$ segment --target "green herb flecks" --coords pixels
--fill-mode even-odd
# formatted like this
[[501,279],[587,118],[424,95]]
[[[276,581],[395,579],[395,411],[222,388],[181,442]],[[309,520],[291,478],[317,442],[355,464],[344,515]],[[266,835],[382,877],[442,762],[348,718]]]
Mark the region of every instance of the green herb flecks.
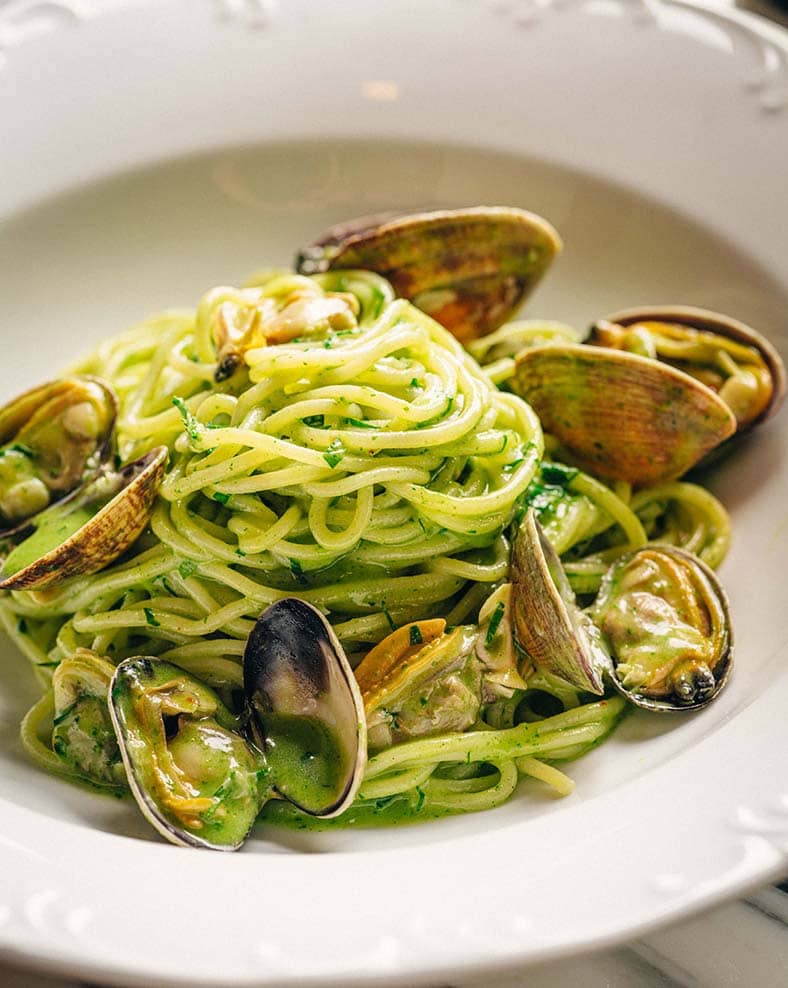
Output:
[[497,633],[505,612],[505,605],[503,601],[499,601],[491,617],[485,639],[485,643],[488,647],[491,646]]
[[160,622],[156,618],[151,608],[145,607],[143,608],[145,615],[147,624],[152,627],[156,628],[160,627]]
[[187,579],[197,571],[198,567],[198,563],[192,560],[186,559],[179,564],[178,571],[180,575],[184,580]]
[[322,456],[330,468],[334,469],[342,460],[346,451],[343,445],[339,439],[335,439],[331,444],[328,449]]

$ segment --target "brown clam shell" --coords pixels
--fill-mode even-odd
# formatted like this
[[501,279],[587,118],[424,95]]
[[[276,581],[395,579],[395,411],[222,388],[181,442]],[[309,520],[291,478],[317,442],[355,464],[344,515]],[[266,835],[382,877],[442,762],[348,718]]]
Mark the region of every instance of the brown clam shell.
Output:
[[603,686],[594,651],[568,581],[557,555],[538,524],[534,510],[530,508],[521,523],[513,544],[510,573],[512,585],[512,611],[515,640],[539,668],[562,679],[577,689],[602,695]]
[[579,466],[600,477],[623,480],[641,486],[678,478],[736,431],[736,420],[727,405],[713,390],[667,364],[624,351],[583,345],[563,344],[526,350],[517,357],[515,373],[510,383],[513,390],[531,404],[547,432],[552,433],[568,449]]
[[593,324],[588,342],[598,345],[597,328],[600,324],[611,323],[625,327],[642,322],[661,322],[686,326],[692,329],[721,336],[753,348],[759,353],[769,372],[772,383],[772,392],[768,403],[758,416],[744,426],[739,425],[739,433],[747,430],[771,417],[781,405],[786,392],[786,373],[782,358],[771,342],[747,324],[728,315],[697,307],[673,304],[631,307],[611,314]]
[[549,222],[523,209],[499,207],[480,207],[405,214],[388,213],[356,220],[331,228],[298,255],[295,266],[300,273],[310,274],[337,269],[369,269],[387,278],[399,296],[412,301],[464,342],[489,333],[507,321],[544,274],[563,243]]
[[99,497],[97,490],[103,492],[102,481],[118,484],[117,492],[88,521],[63,543],[12,575],[0,580],[0,590],[39,590],[54,586],[74,577],[99,572],[130,548],[148,524],[158,493],[164,478],[169,451],[161,445],[118,471],[93,481],[66,502],[60,502],[60,510],[74,510],[91,503],[92,497]]

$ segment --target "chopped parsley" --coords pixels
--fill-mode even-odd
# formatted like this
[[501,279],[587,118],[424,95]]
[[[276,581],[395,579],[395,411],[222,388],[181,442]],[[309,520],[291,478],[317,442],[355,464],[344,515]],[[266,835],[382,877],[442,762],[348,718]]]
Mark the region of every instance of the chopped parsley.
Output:
[[290,559],[289,562],[290,570],[300,584],[305,585],[308,581],[298,560],[294,559]]
[[215,492],[212,496],[214,501],[216,501],[224,505],[228,503],[230,499],[230,495],[225,493],[219,492]]
[[325,416],[322,414],[315,414],[317,415],[307,416],[301,419],[301,422],[305,425],[315,428],[325,428]]
[[328,449],[322,456],[331,469],[335,468],[341,461],[345,454],[345,450],[340,440],[336,438],[331,444]]
[[423,637],[418,625],[410,625],[409,633],[410,646],[423,643]]
[[425,792],[421,787],[417,786],[416,791],[418,795],[418,799],[415,809],[416,813],[420,812],[423,806],[426,796]]
[[179,396],[172,397],[172,403],[178,410],[184,423],[184,427],[192,444],[198,444],[201,438],[202,427],[197,419],[188,408],[185,401]]
[[491,617],[485,639],[485,644],[489,647],[492,643],[497,633],[505,611],[505,605],[503,601],[499,601]]
[[29,447],[21,443],[15,443],[11,446],[11,450],[19,453],[30,459],[35,459],[35,452]]
[[21,634],[27,634],[28,628],[26,620],[23,617],[18,620],[17,625],[17,631]]
[[566,487],[572,482],[579,473],[577,468],[569,467],[562,464],[543,462],[541,466],[541,473],[542,477],[547,484],[558,485]]
[[156,618],[152,610],[152,609],[145,607],[143,609],[145,614],[146,620],[148,625],[152,627],[160,627],[160,622]]
[[194,561],[187,559],[181,562],[178,568],[180,576],[184,579],[188,579],[198,568],[198,564]]

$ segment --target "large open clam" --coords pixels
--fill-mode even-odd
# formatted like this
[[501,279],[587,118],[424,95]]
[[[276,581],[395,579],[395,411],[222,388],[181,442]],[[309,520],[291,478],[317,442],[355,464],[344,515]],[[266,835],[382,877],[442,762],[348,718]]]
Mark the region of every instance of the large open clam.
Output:
[[405,214],[390,213],[358,219],[331,228],[298,254],[295,267],[304,275],[340,269],[368,269],[389,278],[399,296],[408,299],[443,325],[464,342],[486,334],[506,322],[542,277],[562,243],[553,227],[539,216],[517,208],[481,207]]
[[109,710],[131,790],[144,816],[170,843],[233,851],[245,841],[267,792],[265,767],[241,735],[239,722],[214,691],[172,664],[148,657],[131,657],[118,665],[109,689]]
[[693,554],[671,546],[645,546],[617,560],[606,575],[590,614],[602,633],[611,658],[610,675],[616,688],[637,706],[656,711],[699,708],[709,703],[726,684],[732,665],[733,644],[727,597],[714,572]]
[[355,798],[366,764],[366,729],[362,700],[344,652],[327,622],[311,605],[295,598],[283,598],[263,612],[249,638],[244,656],[245,708],[240,718],[232,713],[214,691],[171,663],[144,656],[127,659],[116,668],[110,690],[110,711],[131,789],[147,820],[171,843],[233,851],[243,844],[264,802],[277,794],[313,816],[330,817],[341,813]]
[[630,308],[593,323],[587,345],[559,344],[528,349],[518,355],[511,387],[533,406],[546,429],[560,441],[579,465],[601,477],[624,480],[638,486],[676,479],[736,434],[747,431],[776,412],[785,394],[785,370],[779,354],[763,336],[736,319],[704,309],[673,305]]
[[90,377],[68,377],[44,384],[24,393],[0,409],[0,535],[7,535],[38,513],[71,493],[97,472],[111,454],[113,430],[117,413],[117,400],[111,388],[99,379]]
[[664,362],[694,377],[719,395],[735,414],[738,432],[751,428],[775,413],[785,394],[785,369],[779,354],[768,340],[745,323],[723,314],[700,308],[675,305],[634,307],[614,313],[593,323],[588,341],[593,345],[625,350]]
[[608,570],[595,603],[585,612],[578,607],[558,559],[542,533],[531,508],[519,529],[515,542],[512,561],[513,605],[516,639],[538,667],[581,690],[602,694],[604,677],[634,705],[658,712],[698,709],[715,698],[726,683],[732,666],[732,634],[726,595],[712,570],[691,553],[670,546],[648,545],[621,557]]
[[148,523],[165,471],[169,453],[166,447],[158,447],[117,471],[107,466],[94,478],[67,498],[40,512],[8,536],[7,546],[13,546],[6,555],[0,579],[0,590],[39,590],[54,586],[75,576],[96,573],[107,566],[133,545]]

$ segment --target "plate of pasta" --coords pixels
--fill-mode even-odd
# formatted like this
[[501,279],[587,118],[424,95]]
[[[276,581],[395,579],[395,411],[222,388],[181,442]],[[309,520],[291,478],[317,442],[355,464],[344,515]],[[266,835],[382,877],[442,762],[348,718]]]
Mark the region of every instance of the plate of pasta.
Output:
[[[435,4],[428,10],[383,3],[375,15],[349,0],[333,11],[330,45],[304,4],[178,4],[0,5],[0,101],[15,136],[0,201],[4,322],[13,357],[0,371],[0,623],[0,777],[4,778],[0,854],[11,881],[0,899],[0,951],[6,959],[123,983],[299,985],[451,983],[614,941],[700,908],[781,871],[788,852],[784,721],[788,635],[781,599],[786,467],[784,217],[780,217],[779,147],[785,136],[785,35],[753,18],[665,0],[656,5]],[[569,105],[558,100],[556,69],[581,36],[580,61],[603,67]],[[208,79],[196,70],[218,42],[234,72]],[[438,36],[468,57],[437,66],[430,54]],[[588,140],[602,124],[582,109],[593,97],[611,140],[609,149]],[[707,106],[741,76],[741,90],[722,116]],[[513,73],[534,101],[526,119],[509,83]],[[655,72],[654,32],[676,73]],[[471,87],[460,67],[473,57],[484,85]],[[311,98],[332,77],[335,103]],[[592,18],[607,18],[607,32],[587,36]],[[620,49],[641,59],[636,81]],[[245,112],[247,93],[259,94],[258,115]],[[174,32],[183,43],[159,60]]]

